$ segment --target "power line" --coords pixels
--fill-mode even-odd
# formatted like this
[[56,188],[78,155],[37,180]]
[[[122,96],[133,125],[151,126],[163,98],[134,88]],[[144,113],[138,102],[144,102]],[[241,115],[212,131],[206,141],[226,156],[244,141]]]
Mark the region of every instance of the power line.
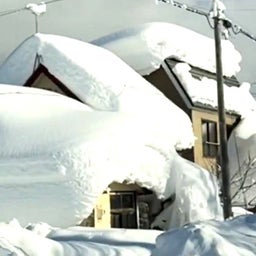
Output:
[[6,16],[12,14],[25,10],[26,10],[26,7],[22,8],[15,9],[9,10],[8,10],[0,12],[0,17]]
[[249,9],[228,9],[228,11],[235,12],[241,12],[239,11],[244,12],[255,12],[256,10],[256,9],[252,8],[252,9],[247,8]]
[[49,4],[59,1],[64,1],[62,0],[50,0],[52,1],[47,1],[42,3]]
[[191,7],[185,4],[172,0],[157,0],[157,2],[162,2],[170,4],[174,6],[175,7],[176,7],[187,10],[188,11],[199,14],[204,16],[207,15],[208,15],[208,13],[197,9],[193,7]]
[[[185,4],[172,0],[157,0],[157,2],[162,2],[170,4],[175,7],[177,7],[183,9],[187,11],[201,15],[207,18],[208,23],[212,29],[213,28],[214,28],[210,21],[210,18],[212,18],[212,11],[208,12],[203,11],[193,7],[191,7]],[[223,25],[225,28],[226,29],[230,31],[229,29],[236,35],[240,33],[244,35],[252,40],[256,42],[256,36],[255,36],[248,32],[240,26],[236,24],[232,24],[234,23],[229,19],[226,18],[224,14],[223,16],[219,18],[222,20]]]
[[244,29],[239,26],[235,24],[235,25],[232,26],[232,30],[234,34],[238,34],[241,33],[251,39],[255,41],[256,41],[256,37],[248,32],[244,30]]
[[[19,12],[26,10],[28,10],[31,8],[28,8],[28,4],[27,6],[20,8],[13,9],[2,11],[0,13],[0,17],[1,17],[13,14]],[[41,2],[37,5],[43,4],[47,4],[45,5],[51,4],[58,1],[64,1],[62,0],[49,0],[51,1]]]

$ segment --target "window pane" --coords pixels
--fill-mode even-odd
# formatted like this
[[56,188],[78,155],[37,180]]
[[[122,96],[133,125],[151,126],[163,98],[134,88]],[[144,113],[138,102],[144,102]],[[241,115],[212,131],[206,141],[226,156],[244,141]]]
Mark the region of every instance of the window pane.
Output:
[[209,142],[217,143],[217,128],[216,123],[212,122],[208,122],[210,123],[207,123],[209,128],[208,131],[208,142]]
[[203,156],[208,157],[216,157],[218,152],[218,146],[217,127],[217,123],[212,121],[203,120],[202,123],[202,134],[203,152]]
[[121,207],[121,196],[117,194],[113,194],[115,195],[110,195],[110,205],[111,209],[120,209]]
[[134,206],[134,199],[133,194],[126,194],[122,195],[122,207],[125,208],[133,208]]

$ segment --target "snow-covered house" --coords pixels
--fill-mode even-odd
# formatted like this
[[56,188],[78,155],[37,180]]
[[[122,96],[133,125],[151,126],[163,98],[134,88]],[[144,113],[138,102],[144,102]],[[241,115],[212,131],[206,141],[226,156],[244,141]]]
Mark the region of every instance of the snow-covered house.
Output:
[[25,87],[30,87],[44,89],[56,92],[80,101],[83,101],[77,97],[70,89],[55,76],[51,74],[45,66],[39,62],[38,64],[31,75],[26,81],[24,84]]
[[[199,164],[209,170],[216,172],[218,169],[218,124],[217,101],[217,90],[215,60],[215,49],[214,40],[190,30],[173,24],[157,22],[158,23],[149,23],[114,33],[98,39],[92,42],[113,52],[121,58],[161,91],[173,102],[189,115],[191,119],[196,140],[193,149],[183,152],[183,156]],[[240,55],[229,41],[222,41],[223,55],[223,68],[226,98],[225,97],[226,111],[227,134],[229,135],[240,119],[240,110],[233,102],[238,98],[236,94],[240,85],[235,76],[239,69]]]
[[[194,134],[197,139],[193,148],[182,152],[183,156],[192,161],[200,165],[218,175],[218,160],[219,144],[218,119],[217,102],[211,98],[216,97],[216,74],[210,72],[196,67],[190,66],[186,63],[172,58],[166,58],[159,69],[144,77],[161,91],[174,103],[187,113],[192,121]],[[227,136],[229,136],[240,120],[240,114],[234,109],[228,109],[227,107],[226,116]],[[225,86],[231,87],[232,86],[239,87],[240,85],[235,77],[225,77],[224,80]],[[193,84],[199,88],[193,91],[189,89]],[[212,88],[208,85],[213,84]]]
[[[190,174],[183,174],[189,171],[200,175],[199,185],[209,174],[200,173],[205,171],[187,162],[183,158],[178,158],[173,162],[173,151],[191,148],[194,142],[194,137],[191,122],[187,114],[174,104],[159,91],[119,58],[109,51],[97,46],[69,38],[53,35],[36,34],[24,41],[7,59],[0,68],[0,82],[22,86],[25,85],[53,90],[80,100],[88,106],[95,114],[95,122],[87,127],[92,134],[99,134],[97,116],[115,114],[125,115],[130,124],[129,129],[121,122],[116,124],[115,135],[106,128],[106,137],[100,146],[94,146],[83,142],[83,149],[73,153],[65,153],[67,157],[65,169],[74,169],[85,177],[80,182],[84,189],[85,203],[88,207],[78,212],[78,220],[88,216],[99,193],[104,192],[96,204],[92,218],[87,219],[84,223],[100,227],[148,227],[154,218],[166,207],[172,205],[172,210],[168,212],[168,216],[173,216],[166,221],[166,214],[161,215],[153,225],[164,228],[171,225],[176,226],[203,215],[213,208],[207,204],[201,208],[194,199],[192,209],[181,221],[179,216],[183,216],[182,211],[185,200],[176,195],[181,194],[185,196],[186,190],[192,186],[185,177]],[[204,196],[213,193],[215,198],[217,192],[216,187],[209,191],[203,192]],[[174,170],[174,178],[169,181],[169,171]],[[200,208],[200,214],[196,216],[193,213],[195,208]],[[199,197],[195,187],[192,193],[194,198]],[[219,208],[214,206],[214,212],[213,216],[219,213]],[[86,154],[80,159],[84,149]],[[185,205],[190,205],[190,198]],[[90,171],[94,173],[92,179]],[[104,129],[100,129],[101,135]]]

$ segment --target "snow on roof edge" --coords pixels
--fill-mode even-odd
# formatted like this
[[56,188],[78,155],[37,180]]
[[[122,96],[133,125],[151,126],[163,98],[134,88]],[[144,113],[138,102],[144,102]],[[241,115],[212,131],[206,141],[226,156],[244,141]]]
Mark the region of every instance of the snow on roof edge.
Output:
[[[159,68],[164,59],[170,57],[174,57],[180,60],[187,62],[192,65],[216,73],[215,56],[215,45],[213,39],[186,28],[174,24],[163,22],[151,22],[121,30],[91,41],[91,43],[104,47],[115,53],[142,75],[147,75]],[[240,67],[241,55],[235,48],[233,44],[229,41],[222,40],[223,71],[224,75],[230,77],[240,71]],[[187,42],[187,38],[189,38],[189,45]],[[231,58],[234,62],[229,62]],[[175,37],[171,36],[175,33]]]

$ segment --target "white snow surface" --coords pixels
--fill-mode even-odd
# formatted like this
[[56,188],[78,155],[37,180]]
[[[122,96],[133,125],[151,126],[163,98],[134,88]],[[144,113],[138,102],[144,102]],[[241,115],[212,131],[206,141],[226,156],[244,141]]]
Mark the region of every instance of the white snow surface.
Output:
[[[159,68],[164,59],[171,57],[189,63],[190,65],[204,69],[214,73],[216,72],[215,49],[215,45],[214,40],[189,29],[173,24],[162,22],[153,22],[140,25],[113,33],[92,41],[93,44],[103,47],[111,51],[121,58],[138,72],[142,75],[147,75]],[[240,67],[241,55],[230,41],[222,40],[222,50],[223,72],[224,75],[230,77],[240,71]]]
[[175,229],[164,233],[157,237],[156,244],[156,248],[153,252],[152,256],[167,256],[171,255],[180,256],[194,255],[199,256],[207,256],[252,256],[256,255],[256,247],[255,243],[256,231],[256,215],[244,215],[227,221],[221,222],[214,220],[203,222],[190,224],[180,229]]
[[[23,225],[29,222],[43,221],[55,226],[64,227],[74,225],[79,223],[90,214],[98,196],[114,181],[121,182],[126,181],[139,184],[156,192],[159,198],[168,198],[171,194],[176,193],[176,200],[175,204],[178,210],[173,213],[163,228],[168,229],[170,225],[179,226],[190,221],[222,217],[222,211],[220,206],[216,182],[210,173],[178,156],[174,148],[174,139],[165,140],[176,136],[175,130],[180,131],[180,125],[187,126],[186,117],[183,124],[174,122],[168,136],[164,136],[165,122],[159,124],[163,129],[162,131],[148,125],[143,116],[133,115],[128,112],[98,111],[74,100],[58,94],[38,89],[16,86],[0,85],[0,91],[1,130],[0,139],[1,146],[0,151],[0,221],[6,221],[16,216]],[[166,221],[166,216],[160,216],[155,225],[163,226],[162,220]],[[176,118],[175,112],[172,120]]]
[[[39,60],[49,71],[53,75],[69,88],[79,99],[94,109],[109,111],[117,111],[128,112],[136,115],[156,131],[165,129],[167,133],[163,134],[163,139],[169,143],[170,136],[176,140],[176,149],[190,148],[194,143],[194,137],[191,122],[188,116],[168,99],[157,89],[138,74],[119,58],[109,51],[97,46],[77,40],[61,36],[40,34],[36,34],[23,42],[7,59],[0,68],[0,83],[20,85],[24,84],[28,78],[32,75],[35,63]],[[170,113],[176,113],[175,120],[177,126],[179,122],[179,130],[173,128],[173,115]],[[177,135],[171,134],[173,131]],[[183,125],[185,121],[187,124]]]
[[[216,80],[205,77],[202,77],[199,81],[199,79],[194,78],[190,72],[191,68],[187,63],[177,63],[173,69],[173,71],[180,81],[188,94],[190,98],[193,103],[200,103],[217,109],[218,103],[217,88],[217,84]],[[256,103],[253,97],[250,92],[250,83],[243,83],[238,87],[232,86],[228,86],[224,83],[224,100],[225,108],[227,112],[236,113],[242,116],[246,116],[249,112],[256,111]]]
[[256,215],[243,215],[227,221],[220,221],[212,220],[201,222],[192,223],[178,229],[173,229],[167,232],[152,230],[98,229],[79,227],[72,227],[64,229],[53,228],[44,223],[36,223],[28,228],[22,228],[16,220],[9,223],[0,223],[0,252],[2,256],[12,255],[23,256],[78,256],[82,255],[113,256],[160,256],[170,256],[168,255],[183,256],[191,255],[200,256],[252,256],[256,255],[256,247],[255,243],[256,235]]

